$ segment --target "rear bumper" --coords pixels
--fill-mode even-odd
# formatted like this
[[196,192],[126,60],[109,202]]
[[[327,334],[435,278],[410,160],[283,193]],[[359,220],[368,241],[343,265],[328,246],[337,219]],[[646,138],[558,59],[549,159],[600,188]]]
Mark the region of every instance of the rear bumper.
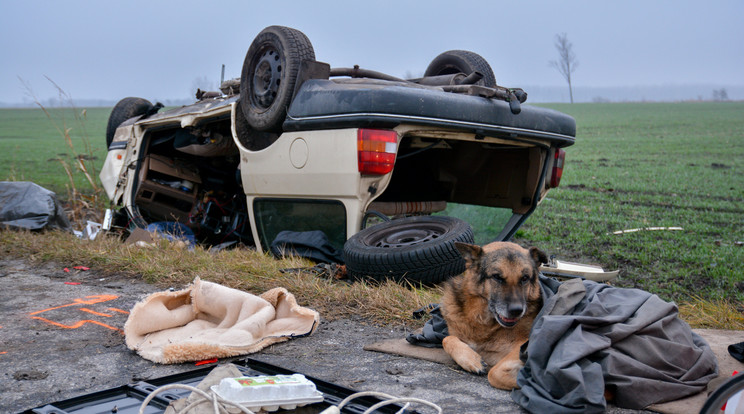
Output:
[[285,131],[292,131],[362,127],[393,128],[403,123],[441,127],[468,131],[483,135],[515,139],[519,137],[545,139],[560,148],[574,144],[576,130],[575,119],[555,110],[524,105],[520,114],[512,114],[508,102],[476,96],[444,92],[436,87],[413,87],[403,83],[355,79],[338,81],[314,79],[306,81],[299,90],[289,109],[287,118],[283,125]]

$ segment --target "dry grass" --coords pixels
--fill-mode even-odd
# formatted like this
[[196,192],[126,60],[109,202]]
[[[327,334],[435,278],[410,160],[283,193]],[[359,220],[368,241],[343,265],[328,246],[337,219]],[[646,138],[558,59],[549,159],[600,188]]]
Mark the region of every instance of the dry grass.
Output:
[[689,323],[693,328],[712,328],[742,330],[744,329],[744,315],[741,308],[725,300],[709,300],[698,297],[694,297],[689,300],[679,305],[679,311],[682,319]]
[[[296,296],[299,302],[320,312],[323,317],[329,320],[345,317],[354,317],[379,325],[402,325],[413,329],[421,326],[423,321],[412,318],[413,311],[429,304],[438,302],[442,293],[441,288],[425,288],[414,286],[404,286],[391,282],[376,284],[361,282],[352,283],[323,276],[309,270],[314,264],[303,259],[287,258],[279,260],[246,248],[215,252],[198,247],[190,251],[163,240],[152,248],[143,248],[123,243],[121,239],[112,235],[99,235],[95,241],[81,240],[70,234],[55,231],[42,233],[0,231],[0,255],[7,257],[21,257],[33,263],[56,262],[65,266],[84,265],[102,273],[118,273],[163,287],[184,286],[196,277],[257,294],[278,286],[285,287]],[[680,316],[694,328],[744,329],[744,316],[740,307],[726,300],[711,300],[695,297],[679,304]],[[286,269],[303,269],[299,271],[281,271]]]
[[278,286],[285,287],[296,296],[300,304],[316,309],[324,318],[329,320],[344,317],[358,317],[377,325],[403,325],[414,329],[424,322],[413,319],[412,312],[424,306],[439,301],[442,289],[406,287],[390,282],[374,284],[360,282],[352,283],[321,276],[311,271],[281,272],[282,269],[311,268],[314,264],[303,259],[291,258],[279,260],[246,248],[217,252],[211,252],[200,247],[190,251],[163,240],[151,249],[123,243],[121,239],[110,235],[99,235],[95,241],[81,240],[72,235],[56,231],[40,233],[0,231],[0,255],[8,257],[21,257],[33,263],[56,262],[66,266],[83,265],[103,273],[119,273],[163,287],[186,285],[196,277],[257,294]]

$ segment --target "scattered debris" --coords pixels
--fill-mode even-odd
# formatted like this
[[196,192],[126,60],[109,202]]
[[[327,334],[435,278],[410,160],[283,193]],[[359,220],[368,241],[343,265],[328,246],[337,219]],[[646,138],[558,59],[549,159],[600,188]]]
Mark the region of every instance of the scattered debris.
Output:
[[[732,244],[735,246],[740,246],[738,247],[744,246],[744,241],[734,241]],[[714,243],[717,246],[721,246],[727,244],[726,242],[725,244],[722,240],[718,239],[719,240],[715,240]]]
[[646,227],[644,228],[638,228],[623,230],[612,232],[612,234],[621,234],[637,232],[642,231],[681,231],[685,230],[681,227]]
[[292,268],[280,269],[280,273],[293,273],[297,274],[302,273],[307,273],[335,280],[343,280],[347,279],[347,275],[346,266],[337,264],[320,263],[312,267]]
[[31,370],[21,370],[13,373],[13,378],[18,381],[31,380],[42,380],[48,377],[49,373],[45,371]]
[[213,359],[209,359],[195,362],[195,366],[207,365],[208,364],[213,364],[218,362],[218,359],[216,358],[211,358]]
[[237,240],[233,241],[229,241],[221,243],[220,244],[209,247],[209,252],[214,253],[236,246],[237,246],[238,242]]
[[[86,271],[90,270],[90,268],[85,266],[73,266],[72,269],[80,271]],[[70,268],[66,267],[62,270],[66,273],[70,273],[71,272]]]
[[130,244],[137,247],[152,248],[156,245],[155,241],[162,237],[174,243],[175,247],[186,248],[193,251],[195,244],[195,239],[192,231],[189,229],[176,223],[161,222],[149,225],[147,229],[137,228],[131,231],[129,237],[125,240],[125,244]]
[[192,230],[184,224],[177,222],[156,222],[148,225],[146,229],[149,233],[165,238],[170,241],[179,244],[183,244],[190,247],[192,250],[196,242],[194,234]]
[[101,231],[103,226],[102,224],[90,221],[87,221],[86,227],[81,231],[72,231],[78,238],[90,240],[94,240]]
[[619,275],[619,270],[610,271],[606,271],[600,266],[576,263],[557,260],[551,255],[548,265],[540,265],[539,271],[546,275],[561,278],[578,278],[596,281],[597,282],[604,282],[613,280]]
[[113,221],[113,213],[111,209],[105,209],[104,212],[104,217],[102,225],[102,230],[109,231],[111,230]]

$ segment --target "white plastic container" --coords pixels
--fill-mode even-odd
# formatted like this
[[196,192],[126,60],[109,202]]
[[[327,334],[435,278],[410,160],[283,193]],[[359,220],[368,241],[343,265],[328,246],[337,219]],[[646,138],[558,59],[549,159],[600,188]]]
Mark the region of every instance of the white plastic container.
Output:
[[303,405],[324,401],[323,394],[317,390],[315,384],[307,379],[304,375],[298,374],[291,375],[280,375],[228,378],[221,380],[220,384],[210,387],[214,392],[224,399],[240,403],[252,411],[275,411],[280,408],[290,410]]

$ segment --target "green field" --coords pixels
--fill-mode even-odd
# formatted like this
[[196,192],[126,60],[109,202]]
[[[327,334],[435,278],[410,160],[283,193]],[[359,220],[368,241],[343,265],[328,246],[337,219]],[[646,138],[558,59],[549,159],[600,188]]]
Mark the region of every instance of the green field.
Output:
[[[577,121],[577,143],[567,149],[566,165],[561,186],[553,190],[517,234],[515,241],[524,245],[535,245],[560,259],[598,264],[608,269],[621,269],[620,286],[642,288],[659,294],[666,299],[680,299],[691,295],[744,301],[744,198],[744,103],[629,103],[544,105],[572,115]],[[78,109],[50,109],[51,120],[39,109],[0,109],[0,180],[31,180],[65,196],[71,184],[59,159],[74,166],[75,155],[86,154],[94,158],[86,165],[97,173],[105,157],[104,132],[110,108]],[[489,240],[488,223],[491,218],[479,209],[467,219],[478,232],[478,242]],[[644,231],[622,234],[611,234],[615,231],[648,227],[683,227],[682,231]],[[75,185],[81,191],[91,190],[82,174],[76,172]],[[60,130],[68,129],[74,149],[69,148]]]
[[[557,256],[600,264],[607,269],[621,269],[621,286],[645,288],[672,300],[694,294],[709,298],[744,299],[744,224],[744,103],[628,103],[624,104],[594,104],[550,105],[555,109],[568,113],[576,119],[578,132],[575,145],[567,149],[566,166],[560,188],[552,191],[517,235],[517,242],[538,246]],[[683,231],[643,231],[617,235],[614,231],[648,227],[683,227]]]
[[[61,197],[65,197],[72,185],[61,161],[69,165],[73,175],[75,187],[82,192],[91,192],[90,184],[77,166],[77,155],[84,156],[85,166],[96,180],[106,155],[105,134],[106,125],[111,108],[76,108],[48,108],[49,117],[39,108],[31,109],[0,109],[0,180],[32,181],[58,193]],[[69,143],[64,133],[70,138]]]

